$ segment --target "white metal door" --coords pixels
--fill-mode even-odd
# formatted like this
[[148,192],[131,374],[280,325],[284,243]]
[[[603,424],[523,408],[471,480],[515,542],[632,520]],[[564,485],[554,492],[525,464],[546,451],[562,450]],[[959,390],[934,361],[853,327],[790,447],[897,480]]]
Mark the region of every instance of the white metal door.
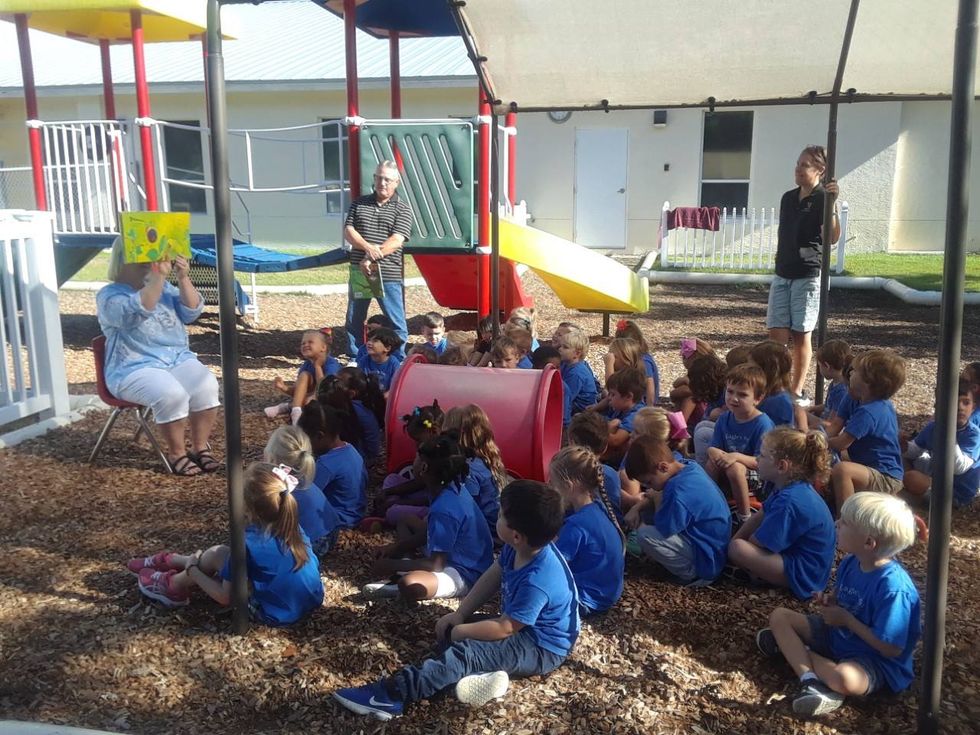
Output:
[[626,247],[627,178],[628,164],[628,128],[606,128],[601,129],[577,129],[576,134],[575,159],[574,219],[573,237],[577,243],[589,247],[608,249]]

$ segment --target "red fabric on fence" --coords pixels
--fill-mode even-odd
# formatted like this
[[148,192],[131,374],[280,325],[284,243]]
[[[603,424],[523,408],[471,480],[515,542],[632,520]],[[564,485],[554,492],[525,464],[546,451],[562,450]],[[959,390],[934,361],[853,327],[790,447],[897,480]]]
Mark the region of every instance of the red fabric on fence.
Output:
[[719,231],[720,208],[716,207],[678,207],[668,212],[668,230],[681,227],[713,231]]

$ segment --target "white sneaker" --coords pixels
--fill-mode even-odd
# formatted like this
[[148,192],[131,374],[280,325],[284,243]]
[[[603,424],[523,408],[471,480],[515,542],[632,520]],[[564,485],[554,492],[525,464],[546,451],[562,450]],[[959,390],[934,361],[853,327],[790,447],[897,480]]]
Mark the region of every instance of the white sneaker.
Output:
[[278,416],[289,412],[290,404],[285,402],[266,407],[264,411],[265,416],[270,419],[274,419]]
[[455,692],[457,699],[462,703],[477,707],[484,705],[492,700],[500,698],[504,696],[509,686],[509,677],[506,671],[497,671],[493,672],[465,676],[456,685]]
[[394,583],[378,582],[367,584],[363,586],[361,592],[364,597],[370,600],[379,599],[388,599],[398,597],[399,593],[398,585]]

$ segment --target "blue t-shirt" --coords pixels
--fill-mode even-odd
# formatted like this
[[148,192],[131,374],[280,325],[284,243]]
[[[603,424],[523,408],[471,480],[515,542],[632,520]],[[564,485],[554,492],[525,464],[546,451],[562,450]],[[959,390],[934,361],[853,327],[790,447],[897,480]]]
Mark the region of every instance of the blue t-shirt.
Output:
[[564,386],[564,402],[563,425],[567,426],[573,414],[583,410],[597,401],[597,385],[595,376],[588,364],[584,360],[576,363],[561,362],[560,372]]
[[361,432],[360,450],[365,460],[369,462],[381,454],[381,428],[374,413],[358,399],[352,401],[353,408],[359,423]]
[[608,421],[619,419],[620,423],[619,428],[626,431],[632,435],[633,425],[637,412],[641,409],[645,407],[645,403],[641,401],[636,403],[630,408],[623,411],[616,411],[611,406],[605,411],[605,416]]
[[897,416],[893,404],[888,400],[873,400],[858,405],[846,422],[843,430],[856,440],[847,449],[849,458],[853,461],[877,470],[882,473],[901,480],[905,476],[901,454]]
[[566,517],[555,544],[566,560],[576,583],[581,603],[592,612],[603,612],[612,607],[622,595],[625,563],[622,539],[606,512],[598,502],[592,502]]
[[[332,356],[328,355],[323,368],[323,376],[335,375],[340,371],[341,366],[338,360]],[[305,360],[301,365],[298,371],[298,375],[305,373],[310,376],[315,389],[316,383],[315,364],[310,360]]]
[[758,409],[769,416],[775,426],[786,425],[795,426],[795,415],[794,411],[795,405],[788,391],[782,391],[766,398],[758,404]]
[[700,580],[714,580],[720,574],[725,563],[731,532],[731,513],[721,490],[694,460],[680,460],[685,467],[665,483],[661,503],[654,516],[654,526],[665,537],[680,535],[690,542],[694,550],[696,571]]
[[781,556],[791,592],[800,599],[809,600],[815,592],[826,590],[835,556],[836,530],[832,516],[826,503],[809,482],[797,481],[787,485],[767,498],[763,505],[763,520],[752,536],[765,548]]
[[653,356],[649,353],[642,354],[643,367],[648,378],[652,378],[654,383],[654,389],[655,405],[659,403],[660,391],[660,384],[659,369]]
[[439,342],[434,345],[427,342],[424,343],[424,345],[429,347],[434,350],[437,355],[442,355],[447,348],[447,340],[444,336]]
[[515,569],[516,552],[511,546],[504,544],[498,560],[501,571],[501,612],[516,621],[530,627],[536,644],[540,647],[562,657],[567,656],[572,650],[580,629],[577,591],[572,573],[561,554],[550,542],[540,550],[531,561],[519,569]]
[[348,528],[354,527],[363,519],[367,504],[366,488],[368,479],[363,459],[352,445],[346,443],[342,446],[328,451],[317,458],[314,484],[321,488],[328,501],[336,510],[342,526]]
[[726,405],[726,388],[722,388],[718,396],[712,401],[706,404],[703,414],[704,418],[710,420],[709,417],[712,412],[717,409],[720,408],[724,409]]
[[830,644],[832,655],[838,660],[857,658],[870,659],[879,668],[891,690],[897,693],[907,688],[913,679],[912,655],[921,631],[919,593],[904,567],[895,560],[870,572],[863,572],[855,555],[848,555],[839,563],[835,588],[838,605],[852,613],[858,620],[869,627],[877,639],[901,648],[903,653],[894,658],[886,658],[845,627],[831,627]]
[[846,422],[857,408],[858,408],[860,404],[848,391],[840,400],[838,404],[837,411],[838,417]]
[[[601,467],[603,475],[603,488],[613,508],[614,513],[622,527],[624,520],[621,505],[621,500],[622,490],[620,477],[618,471],[614,468],[602,463]],[[625,456],[621,462],[625,463]]]
[[430,557],[437,552],[447,554],[446,566],[454,568],[468,585],[472,586],[493,562],[493,541],[486,523],[472,496],[460,485],[454,482],[443,489],[431,504],[427,518],[427,535],[426,554]]
[[977,407],[971,415],[969,419],[970,423],[975,425],[980,429],[980,407]]
[[314,544],[321,539],[329,535],[341,525],[337,512],[327,499],[322,490],[314,483],[305,488],[292,491],[298,506],[300,526]]
[[[959,507],[969,504],[977,494],[980,483],[980,452],[980,427],[969,421],[964,427],[958,429],[956,433],[956,442],[961,452],[974,460],[972,467],[959,475],[955,475],[953,480],[954,504]],[[914,439],[916,445],[930,452],[934,452],[934,439],[935,421],[931,421]]]
[[773,421],[763,412],[754,418],[741,423],[737,421],[730,410],[726,410],[717,418],[710,446],[720,449],[726,452],[734,452],[751,456],[758,456],[761,449],[761,443],[764,436],[774,428]]
[[517,364],[517,369],[533,369],[533,363],[529,355],[526,355],[520,359]]
[[493,536],[494,535],[500,506],[500,491],[490,469],[482,459],[475,457],[468,459],[469,472],[465,484],[466,488],[477,504]]
[[848,396],[848,385],[844,382],[833,382],[830,387],[827,393],[822,414],[820,415],[824,419],[829,419],[832,412],[840,413],[839,408],[842,400]]
[[[267,533],[258,526],[250,525],[245,531],[247,577],[251,587],[250,606],[257,610],[257,617],[265,624],[276,626],[287,625],[297,622],[322,605],[324,592],[319,572],[319,564],[305,533],[300,529],[306,548],[308,560],[300,569],[293,571],[296,561],[288,546],[281,540]],[[230,555],[218,575],[223,580],[232,580]]]
[[392,352],[386,361],[381,363],[374,362],[369,355],[357,359],[356,366],[360,368],[367,374],[375,373],[378,377],[382,391],[388,391],[390,387],[395,375],[401,364],[401,361],[397,355]]

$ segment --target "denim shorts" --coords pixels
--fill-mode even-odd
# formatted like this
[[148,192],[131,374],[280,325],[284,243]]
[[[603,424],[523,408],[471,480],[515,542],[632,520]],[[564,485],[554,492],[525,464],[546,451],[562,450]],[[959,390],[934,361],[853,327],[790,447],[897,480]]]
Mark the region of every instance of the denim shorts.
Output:
[[788,279],[773,275],[769,296],[767,315],[767,327],[771,329],[776,328],[787,328],[794,332],[805,333],[812,332],[817,324],[819,312],[820,290],[820,277]]
[[[834,660],[830,644],[830,626],[826,625],[820,615],[807,615],[811,640],[809,646],[810,650],[819,655]],[[873,660],[867,657],[858,657],[840,660],[838,664],[846,662],[861,667],[866,673],[868,680],[868,687],[863,696],[870,695],[883,687],[885,682],[884,678],[878,667]]]

